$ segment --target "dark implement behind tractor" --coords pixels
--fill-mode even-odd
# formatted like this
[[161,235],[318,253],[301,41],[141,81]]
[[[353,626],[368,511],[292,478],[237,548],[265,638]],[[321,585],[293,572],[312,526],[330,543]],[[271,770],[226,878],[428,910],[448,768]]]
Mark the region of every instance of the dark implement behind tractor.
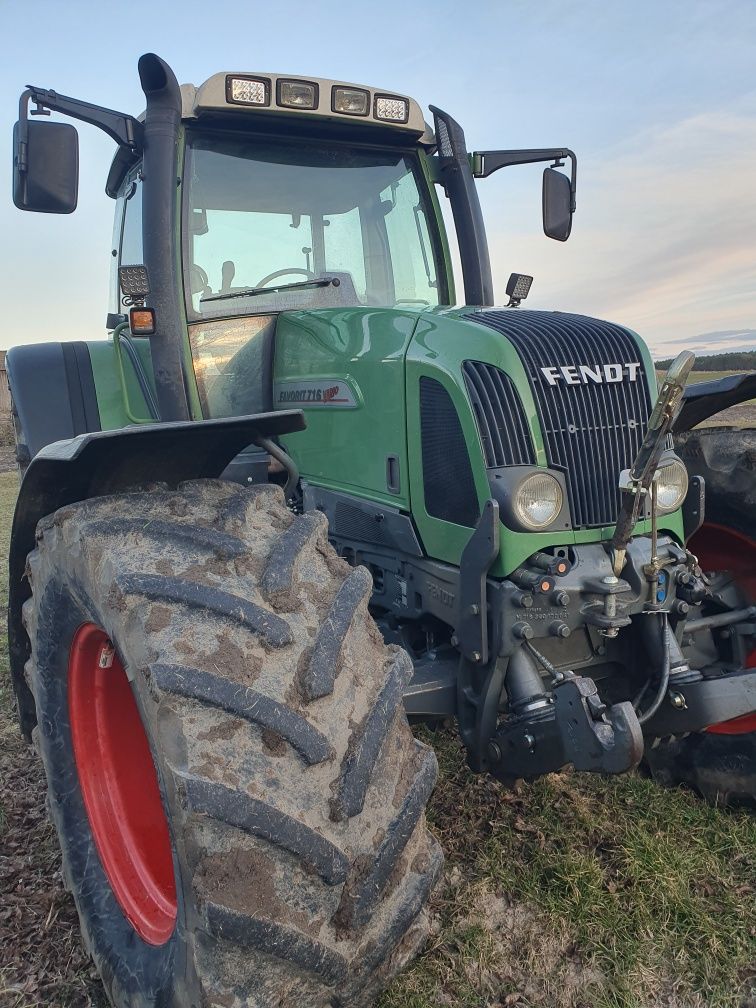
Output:
[[[753,431],[736,453],[717,432],[683,432],[706,416],[756,395],[756,375],[685,391],[693,355],[679,355],[658,393],[653,365],[639,336],[620,325],[583,316],[521,309],[531,278],[512,275],[506,308],[493,308],[491,271],[475,181],[509,165],[542,162],[545,234],[566,241],[575,207],[576,158],[567,148],[468,153],[461,126],[438,108],[429,128],[417,103],[403,96],[341,82],[249,73],[220,73],[198,88],[179,85],[166,63],[148,54],[138,64],[147,110],[139,119],[34,87],[24,91],[15,135],[14,200],[20,209],[67,214],[77,205],[77,134],[71,125],[27,116],[57,112],[103,128],[118,144],[105,189],[117,201],[108,341],[19,346],[7,354],[23,476],[10,556],[10,655],[22,730],[36,739],[49,782],[49,804],[85,937],[114,1006],[367,1006],[420,947],[428,930],[424,907],[441,868],[442,854],[425,827],[424,809],[437,774],[434,753],[412,737],[407,719],[456,719],[473,768],[509,782],[572,766],[581,770],[621,774],[644,760],[654,775],[721,798],[753,795],[748,749],[756,710]],[[451,201],[467,305],[458,308],[436,187]],[[704,524],[704,476],[713,483],[713,512]],[[738,766],[719,758],[740,746]]]

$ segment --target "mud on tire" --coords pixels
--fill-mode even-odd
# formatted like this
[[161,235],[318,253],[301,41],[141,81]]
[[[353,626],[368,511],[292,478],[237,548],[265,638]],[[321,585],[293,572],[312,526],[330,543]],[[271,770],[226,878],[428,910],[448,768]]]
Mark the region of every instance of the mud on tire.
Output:
[[[434,753],[412,737],[402,708],[402,693],[412,668],[403,650],[387,648],[366,609],[372,582],[366,569],[348,567],[328,546],[326,518],[317,512],[298,519],[288,512],[279,489],[203,481],[178,487],[100,498],[64,508],[39,524],[37,548],[27,562],[33,593],[23,612],[33,651],[27,670],[39,717],[38,741],[47,776],[51,814],[59,834],[67,883],[73,893],[87,944],[117,1008],[171,1006],[317,1008],[327,1005],[367,1005],[419,949],[428,930],[423,908],[442,866],[441,850],[425,828],[424,808],[438,772]],[[104,629],[129,677],[152,753],[171,836],[177,895],[177,922],[169,939],[159,946],[144,941],[129,924],[103,870],[86,814],[72,750],[67,674],[70,644],[78,628],[88,622]]]
[[[676,447],[690,474],[703,476],[706,483],[706,523],[710,523],[756,541],[756,431],[722,427],[703,427],[676,436]],[[681,739],[664,740],[646,752],[645,761],[654,778],[666,786],[686,784],[707,800],[718,805],[744,804],[756,807],[756,731],[737,734],[696,733]],[[705,525],[689,544],[694,554],[705,548],[707,529]],[[756,581],[756,557],[753,575]]]

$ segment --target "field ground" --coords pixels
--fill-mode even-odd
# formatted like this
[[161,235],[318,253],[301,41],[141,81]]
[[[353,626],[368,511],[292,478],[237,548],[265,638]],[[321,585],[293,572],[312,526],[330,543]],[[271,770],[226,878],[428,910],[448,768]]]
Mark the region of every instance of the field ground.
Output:
[[[704,422],[701,426],[732,426],[745,428],[756,427],[756,398],[725,410]],[[733,371],[693,371],[690,376],[688,384],[706,382],[732,375],[748,373],[749,372]],[[663,372],[656,373],[659,378],[663,377]]]
[[[579,774],[553,775],[512,792],[467,770],[453,731],[422,731],[437,748],[442,773],[428,815],[447,855],[445,876],[433,900],[433,935],[422,958],[383,997],[380,1008],[505,1008],[756,1008],[756,819],[745,812],[726,813],[703,805],[687,792],[663,792],[638,775],[607,779]],[[7,660],[3,657],[0,678],[0,1005],[4,1008],[106,1008],[103,991],[80,943],[74,906],[62,885],[56,840],[44,813],[44,778],[36,757],[19,737],[11,707]],[[14,472],[0,473],[0,550],[6,555],[17,480]]]

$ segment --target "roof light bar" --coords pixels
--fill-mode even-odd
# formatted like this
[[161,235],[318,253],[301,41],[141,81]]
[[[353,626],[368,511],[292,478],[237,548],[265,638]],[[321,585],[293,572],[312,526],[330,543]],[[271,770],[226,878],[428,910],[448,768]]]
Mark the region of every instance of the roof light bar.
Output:
[[270,106],[270,81],[264,78],[243,76],[226,76],[226,97],[228,102],[237,104],[261,106]]

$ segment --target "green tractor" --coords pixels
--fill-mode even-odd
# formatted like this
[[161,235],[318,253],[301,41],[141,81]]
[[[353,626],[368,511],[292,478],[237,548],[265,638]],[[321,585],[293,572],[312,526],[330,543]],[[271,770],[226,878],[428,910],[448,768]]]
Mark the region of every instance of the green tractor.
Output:
[[[415,101],[390,92],[330,80],[252,73],[219,73],[199,87],[180,86],[164,61],[148,53],[138,63],[147,111],[137,118],[31,86],[23,94],[15,133],[14,202],[23,210],[69,214],[77,200],[77,134],[72,125],[28,116],[61,113],[105,130],[118,144],[105,189],[116,203],[108,341],[19,346],[7,354],[23,476],[11,539],[9,651],[21,725],[42,755],[68,883],[88,946],[114,1006],[365,1007],[418,951],[428,930],[426,907],[443,859],[423,816],[438,770],[434,752],[413,737],[407,720],[455,720],[473,768],[504,781],[532,779],[565,766],[601,773],[627,772],[652,752],[651,772],[682,780],[671,745],[756,711],[754,536],[744,517],[723,549],[697,557],[685,544],[702,535],[704,488],[699,469],[689,473],[672,446],[672,430],[756,394],[756,375],[685,394],[692,354],[681,354],[657,393],[653,364],[638,336],[620,325],[579,315],[524,310],[530,277],[512,275],[506,308],[494,308],[490,265],[475,181],[507,165],[542,162],[545,234],[567,240],[575,207],[576,158],[568,149],[468,152],[461,126],[437,107],[431,129]],[[465,289],[459,308],[437,190],[451,204]]]

